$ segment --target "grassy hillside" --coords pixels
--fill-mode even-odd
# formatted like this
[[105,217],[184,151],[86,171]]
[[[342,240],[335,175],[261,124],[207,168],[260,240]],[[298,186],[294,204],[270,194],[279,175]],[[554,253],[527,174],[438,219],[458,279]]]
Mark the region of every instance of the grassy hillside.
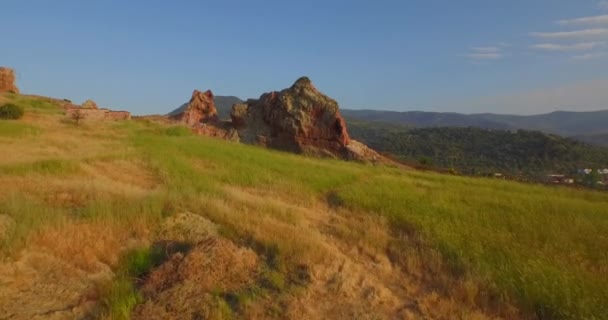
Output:
[[[192,135],[183,127],[172,127],[144,120],[79,125],[65,120],[52,100],[5,94],[0,102],[12,101],[27,108],[24,120],[0,122],[0,235],[2,259],[0,277],[0,317],[27,318],[42,314],[40,300],[57,312],[74,312],[85,305],[76,293],[86,290],[86,301],[100,306],[89,311],[97,317],[117,319],[145,318],[145,311],[173,296],[149,293],[155,279],[180,292],[195,292],[191,282],[157,280],[170,265],[193,256],[185,249],[169,259],[152,244],[165,239],[163,225],[186,211],[217,226],[219,241],[186,244],[187,249],[220,245],[258,262],[252,275],[222,274],[244,260],[239,258],[218,271],[218,284],[199,295],[185,294],[174,305],[205,309],[200,315],[215,319],[242,318],[360,318],[456,318],[469,319],[512,318],[608,319],[608,196],[604,193],[453,176],[329,160],[313,159]],[[229,262],[219,252],[206,268]]]
[[415,162],[423,159],[433,165],[445,168],[453,168],[463,173],[477,175],[497,172],[534,179],[542,180],[547,173],[576,174],[579,168],[593,168],[598,169],[608,167],[608,149],[592,146],[570,139],[538,132],[521,130],[514,132],[473,128],[407,128],[402,126],[372,122],[353,121],[349,126],[351,135],[375,149],[392,154],[402,159]]

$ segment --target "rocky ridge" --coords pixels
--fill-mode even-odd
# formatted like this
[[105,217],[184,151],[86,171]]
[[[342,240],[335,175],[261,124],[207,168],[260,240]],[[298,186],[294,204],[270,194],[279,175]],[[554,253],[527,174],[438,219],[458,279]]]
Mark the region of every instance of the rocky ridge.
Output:
[[211,90],[203,92],[195,89],[187,106],[179,113],[174,114],[170,116],[173,119],[191,126],[195,126],[204,123],[212,122],[213,123],[218,121],[217,112],[214,101],[214,96]]
[[235,104],[232,108],[230,121],[223,122],[217,121],[217,112],[211,91],[201,92],[196,90],[187,105],[169,114],[169,118],[189,126],[198,134],[220,137],[249,144],[302,154],[368,162],[390,162],[373,150],[358,142],[350,139],[345,121],[340,112],[338,102],[320,92],[308,77],[302,77],[287,89],[262,94],[259,99],[251,99],[243,103]]

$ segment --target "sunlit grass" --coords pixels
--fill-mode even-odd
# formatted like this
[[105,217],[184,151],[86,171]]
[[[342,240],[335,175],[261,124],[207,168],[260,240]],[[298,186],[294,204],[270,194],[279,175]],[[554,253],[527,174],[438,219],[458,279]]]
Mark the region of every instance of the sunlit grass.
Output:
[[[152,229],[165,217],[181,211],[197,212],[219,224],[223,234],[233,240],[258,249],[258,253],[267,256],[276,255],[279,264],[267,277],[271,287],[284,288],[289,267],[302,263],[317,263],[325,259],[317,234],[298,234],[299,214],[292,204],[316,210],[310,203],[323,203],[369,218],[384,217],[396,233],[408,232],[412,229],[454,269],[507,297],[513,297],[523,306],[545,318],[586,319],[608,319],[608,194],[598,192],[532,185],[488,179],[478,179],[363,165],[341,161],[315,159],[192,135],[181,127],[171,127],[148,121],[136,121],[106,124],[95,127],[77,127],[61,122],[61,115],[47,102],[24,97],[14,97],[16,101],[25,105],[26,111],[45,115],[43,124],[16,122],[7,126],[0,121],[0,148],[11,153],[9,162],[0,166],[0,181],[19,181],[18,187],[0,196],[0,214],[6,214],[16,221],[16,228],[11,239],[2,244],[2,252],[8,255],[21,248],[40,230],[77,222],[98,223],[109,227],[137,225]],[[119,277],[109,291],[111,315],[126,318],[139,299],[129,280],[132,272],[124,272],[130,276]],[[107,187],[95,174],[95,165],[102,162],[117,166],[118,171],[131,177],[120,184]],[[345,229],[339,232],[355,243],[360,238],[380,248],[390,241],[363,230]],[[138,193],[128,193],[129,185],[150,185],[144,178],[154,180],[153,186]],[[95,181],[85,188],[71,181],[75,177]],[[29,132],[55,132],[48,137],[39,134],[35,140],[27,137]],[[139,173],[128,171],[132,163],[143,164]],[[42,185],[32,182],[52,179],[64,181]],[[67,189],[70,194],[69,201],[56,201]],[[282,201],[264,201],[266,195],[274,195]],[[259,200],[243,190],[256,190],[260,196]],[[140,264],[127,259],[123,266]],[[40,152],[46,144],[53,146],[48,151]],[[14,144],[24,139],[32,144]]]
[[4,138],[6,137],[11,138],[30,135],[38,135],[41,130],[29,125],[25,124],[22,122],[11,120],[0,120],[0,138]]

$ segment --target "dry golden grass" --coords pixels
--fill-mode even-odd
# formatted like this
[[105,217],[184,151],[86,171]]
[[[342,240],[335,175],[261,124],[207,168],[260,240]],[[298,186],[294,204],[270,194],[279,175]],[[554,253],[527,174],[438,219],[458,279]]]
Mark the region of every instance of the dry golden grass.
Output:
[[125,251],[137,247],[143,247],[147,245],[150,234],[150,227],[144,220],[135,221],[128,225],[123,225],[110,221],[88,222],[66,222],[61,227],[46,228],[30,236],[27,246],[31,251],[44,252],[69,263],[79,269],[89,273],[95,273],[112,268],[116,268],[120,258]]
[[[310,266],[311,283],[304,292],[281,298],[287,306],[282,316],[289,319],[312,318],[350,319],[355,318],[367,319],[372,314],[379,317],[395,317],[407,319],[439,319],[456,317],[465,319],[522,318],[517,308],[507,304],[491,305],[484,301],[485,292],[473,280],[456,280],[437,252],[435,256],[415,250],[433,250],[423,245],[419,239],[401,237],[401,241],[396,241],[389,224],[382,217],[358,214],[344,209],[333,209],[320,202],[310,202],[306,205],[297,205],[290,194],[257,189],[225,187],[226,195],[231,200],[208,199],[208,209],[202,213],[217,223],[237,231],[238,239],[246,235],[267,245],[274,244],[287,264]],[[255,313],[257,307],[251,306],[249,312]]]

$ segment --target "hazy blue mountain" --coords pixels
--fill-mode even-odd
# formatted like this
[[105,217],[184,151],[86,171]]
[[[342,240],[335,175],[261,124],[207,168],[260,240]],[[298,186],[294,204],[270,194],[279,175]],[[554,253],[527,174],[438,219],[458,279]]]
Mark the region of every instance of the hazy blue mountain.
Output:
[[602,133],[604,134],[584,135],[574,136],[571,138],[581,141],[594,145],[608,147],[608,133]]
[[481,116],[455,113],[426,112],[420,111],[397,112],[393,111],[367,110],[354,110],[344,109],[340,112],[347,118],[369,121],[376,121],[392,123],[414,127],[476,127],[490,129],[499,129],[506,130],[515,128],[503,122],[485,118]]
[[434,112],[426,112],[416,111],[402,112],[371,110],[351,110],[345,109],[341,112],[346,118],[370,121],[377,121],[397,124],[420,128],[431,127],[474,127],[488,129],[513,130],[521,129],[538,131],[576,138],[582,141],[600,145],[608,145],[608,110],[588,112],[574,112],[558,111],[546,114],[526,116],[514,115],[493,114],[489,113],[479,114],[442,113]]

